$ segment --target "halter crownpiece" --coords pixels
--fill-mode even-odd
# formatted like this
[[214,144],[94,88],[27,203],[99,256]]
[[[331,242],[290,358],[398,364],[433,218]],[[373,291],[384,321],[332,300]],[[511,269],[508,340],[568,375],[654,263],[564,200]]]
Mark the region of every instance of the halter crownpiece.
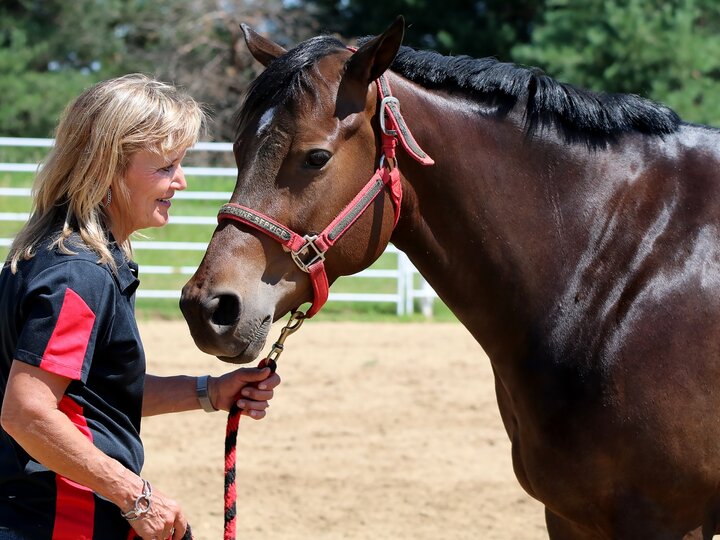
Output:
[[324,264],[325,254],[365,211],[387,185],[395,212],[394,228],[399,220],[402,197],[402,189],[399,171],[396,166],[390,167],[387,161],[394,158],[398,139],[408,154],[423,165],[431,165],[435,163],[422,149],[415,140],[401,115],[399,100],[392,95],[386,76],[382,75],[376,82],[380,104],[378,111],[381,133],[382,150],[378,168],[369,181],[356,196],[321,233],[314,235],[301,235],[260,212],[236,203],[228,203],[222,206],[218,214],[218,223],[225,219],[240,222],[268,235],[289,251],[293,260],[302,271],[309,274],[313,290],[313,303],[306,316],[311,318],[326,303],[329,293],[329,284]]

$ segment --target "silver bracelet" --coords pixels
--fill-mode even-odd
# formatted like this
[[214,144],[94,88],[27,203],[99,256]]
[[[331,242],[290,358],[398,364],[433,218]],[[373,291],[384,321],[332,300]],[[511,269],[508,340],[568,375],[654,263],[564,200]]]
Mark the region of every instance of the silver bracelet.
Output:
[[209,397],[208,389],[208,385],[209,375],[205,375],[196,378],[196,388],[197,398],[199,403],[201,407],[204,411],[209,413],[218,411],[218,409],[214,407]]
[[150,483],[142,478],[143,484],[143,491],[135,500],[133,507],[126,512],[121,512],[122,517],[128,521],[133,521],[138,519],[148,512],[150,510],[152,503],[151,499],[152,493],[152,489]]

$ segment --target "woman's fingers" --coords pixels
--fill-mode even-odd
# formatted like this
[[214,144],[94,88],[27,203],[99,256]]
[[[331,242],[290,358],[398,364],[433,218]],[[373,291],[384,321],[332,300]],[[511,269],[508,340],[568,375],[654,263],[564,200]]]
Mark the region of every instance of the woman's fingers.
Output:
[[258,401],[267,401],[273,398],[274,394],[274,390],[263,390],[253,387],[249,386],[241,389],[241,398],[239,399],[244,399]]
[[261,382],[257,385],[259,389],[273,389],[279,385],[281,381],[280,376],[276,373],[272,373],[268,378]]
[[269,406],[269,401],[260,401],[245,399],[240,398],[237,402],[237,406],[241,409],[248,410],[255,410],[262,411],[266,410]]
[[187,538],[192,538],[191,534],[188,534],[190,529],[189,525],[180,521],[178,518],[175,523],[171,532],[171,540],[184,540]]

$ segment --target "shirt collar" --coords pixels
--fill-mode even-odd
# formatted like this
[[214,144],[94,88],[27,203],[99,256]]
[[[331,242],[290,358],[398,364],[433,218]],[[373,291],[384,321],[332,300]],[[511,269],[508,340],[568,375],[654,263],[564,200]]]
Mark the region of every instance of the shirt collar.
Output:
[[124,252],[120,248],[115,240],[111,236],[110,241],[110,250],[116,265],[117,269],[116,279],[123,294],[131,295],[135,292],[139,285],[139,268],[136,262],[126,259]]

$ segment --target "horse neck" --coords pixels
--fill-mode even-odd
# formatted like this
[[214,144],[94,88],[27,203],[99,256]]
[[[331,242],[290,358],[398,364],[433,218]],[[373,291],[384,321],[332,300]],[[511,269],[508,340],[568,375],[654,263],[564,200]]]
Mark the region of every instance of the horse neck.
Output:
[[558,282],[572,265],[582,242],[581,238],[574,239],[575,246],[562,232],[576,218],[565,213],[568,203],[561,180],[572,169],[585,170],[588,151],[583,147],[572,150],[551,142],[528,142],[518,119],[511,115],[502,120],[481,111],[481,106],[466,99],[429,91],[399,77],[392,77],[393,91],[399,98],[404,117],[418,142],[435,161],[435,166],[423,167],[400,151],[399,166],[403,177],[404,197],[401,219],[391,241],[405,252],[439,295],[489,353],[509,342],[508,333],[528,331],[534,317],[546,312],[558,293]]

